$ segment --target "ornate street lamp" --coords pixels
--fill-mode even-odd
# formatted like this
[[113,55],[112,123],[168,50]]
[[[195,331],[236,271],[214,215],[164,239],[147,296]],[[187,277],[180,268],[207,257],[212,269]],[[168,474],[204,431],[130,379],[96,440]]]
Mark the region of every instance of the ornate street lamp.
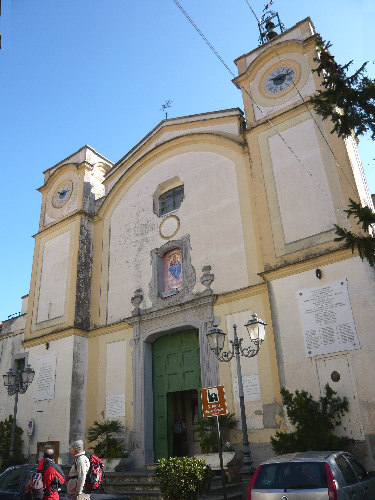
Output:
[[11,435],[10,452],[10,456],[14,456],[14,439],[15,435],[16,421],[18,401],[18,393],[24,394],[29,386],[32,382],[34,378],[35,372],[29,364],[25,369],[16,371],[11,367],[7,373],[3,375],[4,384],[10,396],[15,395],[14,413],[13,417]]
[[253,313],[252,318],[244,325],[247,329],[252,343],[249,347],[242,347],[243,338],[238,339],[237,332],[237,325],[233,325],[234,335],[234,341],[230,340],[231,347],[231,351],[223,351],[226,334],[215,325],[208,331],[207,336],[210,348],[215,354],[218,360],[222,362],[227,362],[231,361],[233,357],[236,357],[237,365],[237,372],[240,404],[244,454],[243,466],[250,469],[252,464],[248,435],[244,400],[242,376],[240,356],[251,358],[258,354],[261,344],[264,340],[265,336],[265,328],[266,324]]

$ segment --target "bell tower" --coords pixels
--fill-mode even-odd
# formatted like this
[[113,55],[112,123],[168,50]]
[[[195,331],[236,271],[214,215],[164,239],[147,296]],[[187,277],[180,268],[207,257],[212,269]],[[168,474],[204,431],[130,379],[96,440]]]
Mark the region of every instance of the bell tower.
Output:
[[333,242],[335,236],[334,225],[347,226],[347,221],[344,212],[349,198],[358,199],[358,190],[353,173],[354,158],[349,157],[347,143],[330,132],[330,124],[322,120],[314,111],[310,98],[320,86],[320,79],[313,69],[317,66],[314,60],[317,56],[315,28],[310,18],[305,19],[286,31],[276,14],[270,11],[259,24],[261,45],[254,50],[235,59],[239,75],[233,81],[242,93],[247,124],[246,137],[248,144],[259,223],[263,256],[265,268],[273,268],[337,249],[337,243]]

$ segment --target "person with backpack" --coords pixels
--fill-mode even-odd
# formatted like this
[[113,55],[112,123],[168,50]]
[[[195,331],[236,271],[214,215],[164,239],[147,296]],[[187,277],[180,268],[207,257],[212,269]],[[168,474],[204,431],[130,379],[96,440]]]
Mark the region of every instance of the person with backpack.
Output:
[[59,500],[59,490],[65,482],[64,474],[60,466],[54,462],[54,450],[51,448],[46,448],[44,452],[44,457],[39,461],[38,468],[38,473],[40,473],[42,477],[43,489],[43,500]]
[[71,496],[71,500],[90,500],[90,492],[85,486],[86,476],[90,469],[90,461],[85,452],[82,440],[77,440],[72,442],[70,448],[70,452],[74,459],[74,464],[69,473],[69,479],[67,489],[68,494]]

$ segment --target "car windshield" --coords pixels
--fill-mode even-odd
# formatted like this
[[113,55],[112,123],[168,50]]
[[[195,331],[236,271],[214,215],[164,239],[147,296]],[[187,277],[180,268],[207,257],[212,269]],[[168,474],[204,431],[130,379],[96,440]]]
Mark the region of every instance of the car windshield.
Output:
[[22,486],[23,478],[25,474],[25,470],[21,468],[16,468],[14,469],[10,469],[4,472],[0,477],[0,490],[18,492]]
[[254,489],[281,489],[285,490],[294,489],[310,489],[327,488],[327,483],[324,463],[320,462],[286,462],[284,463],[266,464],[261,466],[254,485]]

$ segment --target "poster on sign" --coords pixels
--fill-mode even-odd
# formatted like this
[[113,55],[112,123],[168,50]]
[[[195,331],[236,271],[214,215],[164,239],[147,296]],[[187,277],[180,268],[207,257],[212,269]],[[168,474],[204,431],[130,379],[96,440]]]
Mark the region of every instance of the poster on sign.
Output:
[[224,388],[223,384],[215,387],[203,388],[201,390],[202,410],[204,418],[215,416],[224,415],[228,413],[227,408]]
[[27,427],[27,434],[28,436],[32,436],[34,429],[34,423],[32,419],[31,418],[28,422]]

